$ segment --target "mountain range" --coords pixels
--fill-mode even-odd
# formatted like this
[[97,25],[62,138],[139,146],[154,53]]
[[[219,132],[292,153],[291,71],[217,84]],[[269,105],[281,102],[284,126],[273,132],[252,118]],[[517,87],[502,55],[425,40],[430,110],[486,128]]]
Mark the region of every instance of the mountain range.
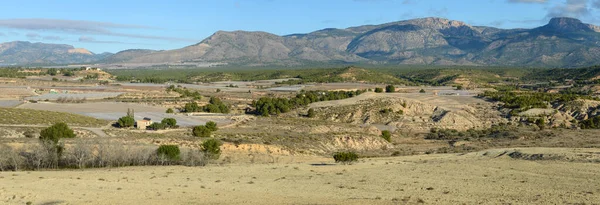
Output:
[[233,32],[219,31],[199,43],[178,49],[160,51],[135,49],[122,51],[115,54],[94,54],[84,49],[77,49],[67,45],[63,45],[21,42],[0,43],[0,63],[9,64],[71,64],[76,63],[127,64],[159,64],[203,62],[208,63],[222,63],[246,66],[265,66],[269,65],[288,66],[315,64],[372,64],[475,65],[550,67],[576,67],[600,64],[600,27],[582,22],[573,18],[552,18],[547,25],[530,29],[504,29],[481,26],[472,26],[463,22],[439,18],[422,18],[375,25],[367,25],[341,29],[329,28],[304,34],[296,34],[281,36],[264,32],[232,31]]

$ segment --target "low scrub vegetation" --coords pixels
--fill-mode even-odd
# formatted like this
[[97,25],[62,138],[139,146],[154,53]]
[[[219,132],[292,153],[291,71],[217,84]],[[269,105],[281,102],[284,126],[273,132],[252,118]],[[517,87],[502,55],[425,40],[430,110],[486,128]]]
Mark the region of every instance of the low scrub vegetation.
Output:
[[201,149],[204,153],[207,158],[212,159],[217,159],[220,157],[221,151],[220,147],[222,144],[222,142],[216,139],[212,138],[205,141],[201,144]]
[[133,145],[115,141],[107,141],[103,142],[87,139],[76,139],[69,142],[65,147],[61,154],[56,153],[52,146],[42,141],[24,146],[20,148],[15,148],[5,145],[0,145],[0,171],[38,170],[64,168],[76,168],[80,169],[87,168],[119,167],[130,166],[151,166],[174,165],[197,166],[204,166],[207,160],[203,151],[194,149],[180,150],[179,154],[175,154],[177,149],[171,147],[163,148],[153,146]]
[[381,137],[386,140],[386,141],[391,142],[391,132],[387,130],[383,130],[385,131],[382,131]]
[[600,129],[600,116],[596,116],[592,118],[590,118],[582,121],[581,120],[579,124],[582,129]]
[[523,92],[501,91],[497,92],[487,91],[479,95],[479,96],[490,100],[502,102],[504,107],[512,110],[509,114],[515,115],[523,111],[533,108],[548,108],[551,104],[572,101],[578,99],[593,99],[592,97],[573,94],[548,93],[538,92]]
[[356,153],[352,152],[336,152],[338,153],[334,153],[333,157],[336,163],[350,164],[358,160],[358,156]]
[[252,105],[255,109],[255,114],[265,116],[273,115],[277,115],[281,113],[286,113],[296,108],[302,107],[314,102],[336,100],[344,99],[354,97],[366,92],[365,90],[360,90],[356,91],[336,91],[332,92],[328,91],[315,91],[303,92],[298,94],[294,97],[289,99],[285,98],[279,98],[263,97],[258,100],[253,102]]
[[513,125],[502,124],[498,125],[494,125],[487,129],[478,130],[474,129],[470,129],[466,131],[459,131],[452,129],[440,129],[432,128],[429,133],[425,136],[425,139],[436,140],[469,140],[483,138],[503,138],[514,139],[518,138],[517,127]]

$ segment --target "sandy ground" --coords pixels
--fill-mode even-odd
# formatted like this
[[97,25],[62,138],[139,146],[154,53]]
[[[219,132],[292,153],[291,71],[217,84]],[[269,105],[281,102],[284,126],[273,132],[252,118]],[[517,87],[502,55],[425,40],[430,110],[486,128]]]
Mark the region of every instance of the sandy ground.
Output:
[[[504,150],[492,150],[477,153],[433,155],[364,159],[352,165],[334,165],[330,159],[316,158],[288,163],[266,164],[241,164],[211,165],[204,167],[127,167],[123,168],[29,172],[0,172],[0,204],[24,204],[29,201],[35,204],[421,204],[592,204],[600,202],[600,163],[589,163],[548,160],[532,161],[512,158],[501,154]],[[520,151],[533,153],[544,152],[556,152],[587,153],[600,153],[598,149],[562,149],[531,148]]]

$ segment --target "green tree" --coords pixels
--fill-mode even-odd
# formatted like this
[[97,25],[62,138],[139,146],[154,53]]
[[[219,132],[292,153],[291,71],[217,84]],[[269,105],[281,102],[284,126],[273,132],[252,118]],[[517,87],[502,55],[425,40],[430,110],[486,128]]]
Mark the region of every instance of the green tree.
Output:
[[391,93],[395,92],[395,86],[393,85],[387,85],[385,88],[385,92],[387,93]]
[[212,138],[205,141],[201,144],[201,148],[202,150],[209,159],[217,159],[220,157],[221,151],[220,146],[222,145],[221,141],[220,141],[216,139]]
[[456,85],[456,90],[463,90],[463,86],[459,84],[460,85]]
[[315,115],[315,112],[313,108],[310,108],[307,113],[307,117],[311,118],[315,117],[316,113]]
[[196,102],[189,102],[191,103],[186,103],[184,107],[184,112],[196,112],[200,111],[200,108]]
[[177,124],[177,120],[173,118],[164,118],[161,122],[161,123],[166,125],[168,127],[175,127]]
[[386,141],[391,142],[391,135],[390,131],[386,130],[385,130],[383,131],[382,132],[381,137],[386,140]]
[[418,92],[420,93],[424,93],[427,92],[423,89],[422,89]]
[[127,127],[131,127],[135,125],[135,121],[133,117],[131,116],[126,116],[119,118],[117,122],[119,126],[120,127],[122,128]]
[[75,135],[73,130],[69,128],[67,124],[60,122],[42,130],[40,133],[40,140],[44,141],[48,141],[51,142],[56,145],[61,138],[73,138],[77,135]]
[[180,159],[180,150],[178,146],[176,145],[160,145],[156,152],[159,157],[167,159],[171,161],[179,161]]
[[204,125],[200,125],[195,127],[194,127],[192,131],[193,136],[200,137],[210,137],[211,133],[211,130]]
[[47,70],[47,74],[53,76],[57,75],[58,74],[58,70],[53,68],[51,68]]
[[217,131],[218,129],[217,125],[216,123],[212,121],[208,121],[205,125],[205,127],[209,129],[212,133],[212,131]]
[[383,89],[381,88],[375,88],[375,92],[378,93],[382,93],[383,91]]
[[166,111],[166,113],[172,114],[173,112],[174,114],[174,110],[172,108],[168,108]]

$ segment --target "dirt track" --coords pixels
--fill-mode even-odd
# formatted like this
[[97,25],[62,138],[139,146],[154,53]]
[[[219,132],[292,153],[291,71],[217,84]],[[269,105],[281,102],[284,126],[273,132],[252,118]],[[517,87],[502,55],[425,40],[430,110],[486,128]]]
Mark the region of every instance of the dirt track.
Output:
[[[38,204],[55,202],[59,204],[416,204],[420,203],[431,204],[565,204],[573,203],[588,204],[600,202],[600,163],[582,163],[548,160],[533,161],[520,159],[514,159],[503,153],[512,149],[486,151],[463,155],[451,154],[365,159],[353,165],[332,165],[332,160],[317,158],[303,162],[272,164],[247,164],[211,165],[204,167],[130,167],[114,169],[101,169],[33,172],[0,172],[0,204],[24,204],[29,201]],[[574,156],[583,153],[600,153],[598,149],[564,149],[531,148],[519,150],[525,153],[570,153]],[[321,167],[314,164],[327,163]]]

